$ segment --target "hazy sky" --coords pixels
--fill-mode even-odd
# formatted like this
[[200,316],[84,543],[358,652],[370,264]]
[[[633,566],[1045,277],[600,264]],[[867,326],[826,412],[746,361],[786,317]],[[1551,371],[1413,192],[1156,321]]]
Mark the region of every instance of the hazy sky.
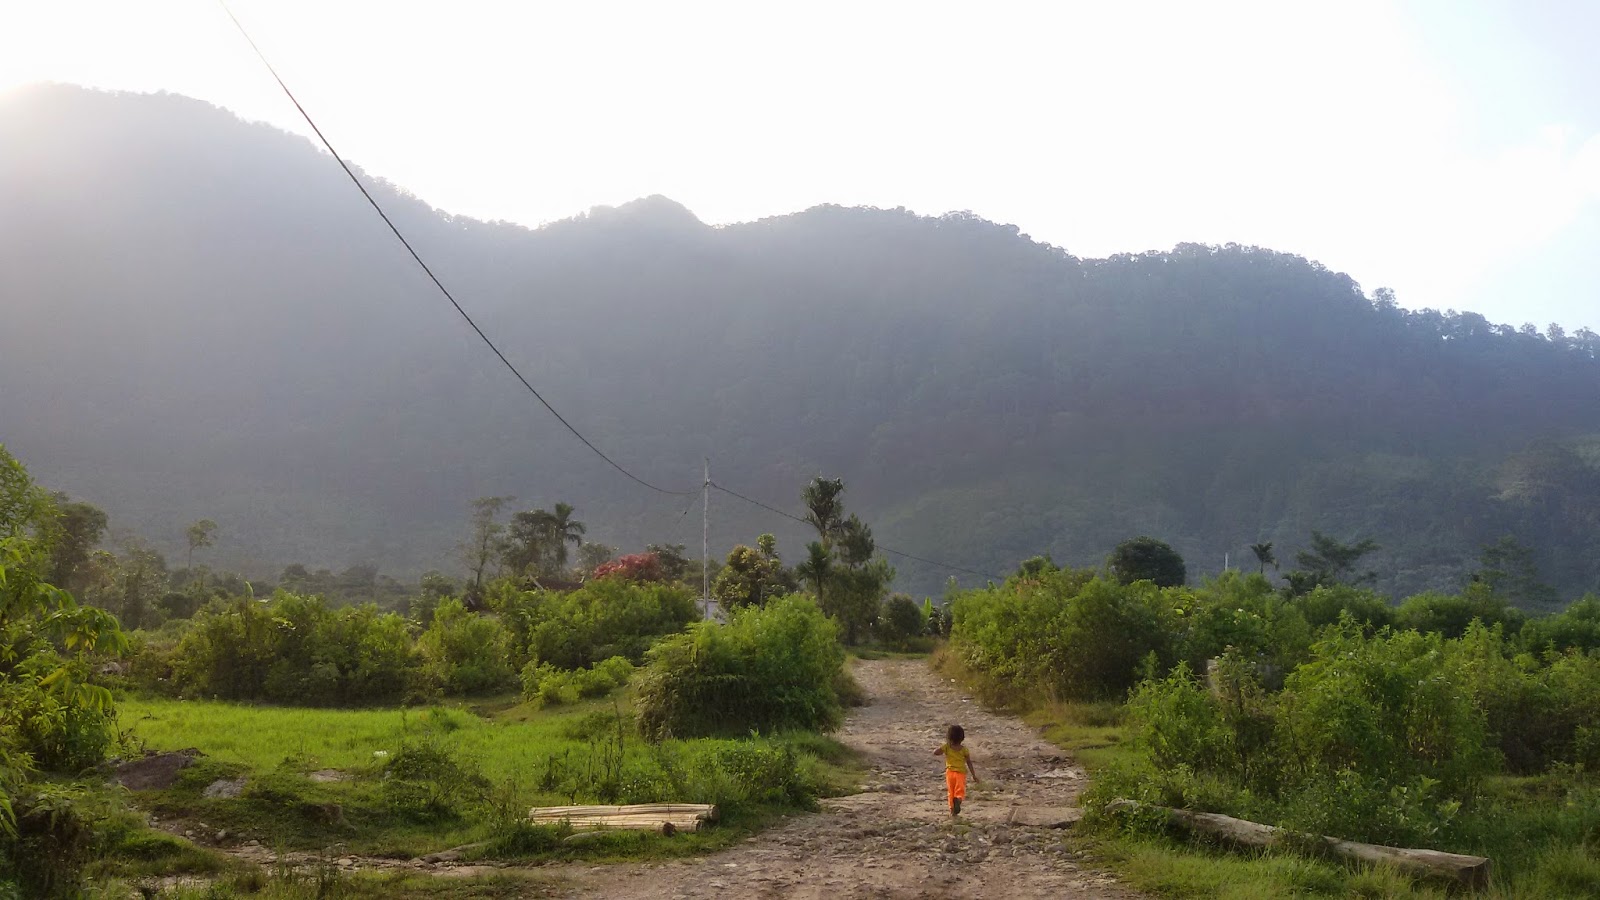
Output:
[[[843,2],[566,2],[234,0],[232,6],[343,154],[447,211],[532,225],[657,192],[673,197],[713,224],[786,213],[824,202],[906,207],[929,214],[964,208],[1089,257],[1198,241],[1260,244],[1313,257],[1371,287],[1393,286],[1404,305],[1478,309],[1498,321],[1600,326],[1600,53],[1600,0],[1373,2]],[[307,131],[213,0],[0,0],[0,90],[42,80],[191,95],[300,133]]]

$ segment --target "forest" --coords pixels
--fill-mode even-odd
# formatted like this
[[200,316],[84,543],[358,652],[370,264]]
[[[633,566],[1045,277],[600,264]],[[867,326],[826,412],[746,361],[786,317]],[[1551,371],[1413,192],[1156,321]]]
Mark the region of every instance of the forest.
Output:
[[[695,491],[707,456],[717,482],[793,512],[794,488],[820,473],[849,482],[855,508],[887,547],[995,575],[1038,553],[1087,566],[1128,535],[1154,533],[1181,551],[1196,574],[1216,574],[1258,542],[1297,552],[1314,529],[1343,540],[1374,539],[1376,587],[1396,596],[1458,587],[1482,547],[1509,535],[1531,551],[1550,585],[1573,597],[1599,584],[1600,338],[1583,323],[1500,325],[1468,311],[1407,309],[1402,298],[1296,256],[1256,247],[1189,245],[1091,260],[972,215],[829,207],[716,229],[659,196],[532,229],[452,217],[373,177],[370,187],[513,360],[606,451],[657,485]],[[518,495],[531,507],[582,506],[603,544],[694,543],[698,524],[679,501],[620,479],[543,415],[394,250],[332,166],[303,140],[184,98],[42,87],[10,97],[3,125],[31,140],[0,139],[0,291],[7,299],[0,354],[0,435],[46,482],[94,504],[172,559],[186,552],[184,528],[203,517],[222,526],[207,559],[256,580],[276,581],[287,565],[415,579],[450,566],[473,496]],[[797,547],[806,529],[721,494],[711,510],[714,556],[762,531]],[[936,596],[952,571],[894,556],[901,590]],[[955,571],[969,588],[986,579]]]

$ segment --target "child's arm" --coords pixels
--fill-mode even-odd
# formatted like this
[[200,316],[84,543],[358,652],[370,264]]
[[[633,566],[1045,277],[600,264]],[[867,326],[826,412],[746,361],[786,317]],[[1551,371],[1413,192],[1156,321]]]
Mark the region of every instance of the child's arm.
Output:
[[977,783],[981,781],[975,767],[975,762],[969,750],[966,757],[967,768],[973,782]]
[[945,752],[945,748],[942,744],[941,746],[933,750],[932,754],[936,756],[943,754]]

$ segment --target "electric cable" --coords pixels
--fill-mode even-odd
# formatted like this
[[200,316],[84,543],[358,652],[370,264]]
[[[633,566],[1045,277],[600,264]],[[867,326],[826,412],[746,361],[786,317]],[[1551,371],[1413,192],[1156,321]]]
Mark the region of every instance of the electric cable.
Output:
[[698,494],[700,490],[682,491],[663,488],[636,475],[607,455],[568,421],[531,383],[505,355],[454,297],[335,149],[224,0],[218,0],[224,11],[322,144],[427,276],[481,340],[516,378],[562,425],[600,458],[634,482],[662,494],[682,496]]

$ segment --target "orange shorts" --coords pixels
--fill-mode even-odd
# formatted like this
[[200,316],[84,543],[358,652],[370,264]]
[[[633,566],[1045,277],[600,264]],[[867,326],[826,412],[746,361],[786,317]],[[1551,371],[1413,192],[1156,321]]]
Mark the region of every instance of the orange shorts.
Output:
[[946,775],[948,800],[965,799],[966,795],[966,783],[967,777],[965,773],[947,770]]

